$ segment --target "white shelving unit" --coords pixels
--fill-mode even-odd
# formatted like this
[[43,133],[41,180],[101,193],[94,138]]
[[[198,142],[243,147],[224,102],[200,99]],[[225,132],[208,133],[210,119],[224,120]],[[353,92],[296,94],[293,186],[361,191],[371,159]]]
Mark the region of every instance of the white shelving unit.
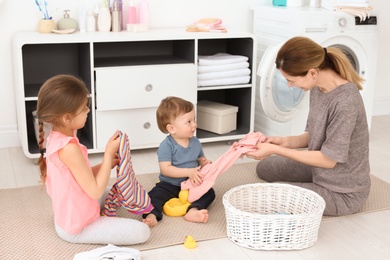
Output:
[[[37,94],[41,85],[49,78],[58,74],[70,74],[83,78],[91,94],[91,111],[85,127],[77,132],[80,140],[92,153],[103,152],[108,139],[117,128],[129,135],[132,149],[156,148],[165,136],[158,128],[155,117],[155,111],[161,100],[170,95],[179,96],[196,104],[200,100],[208,100],[233,105],[239,107],[237,118],[237,130],[221,135],[197,129],[196,135],[203,142],[210,142],[239,139],[254,129],[254,110],[256,46],[255,38],[252,34],[240,32],[216,33],[187,33],[183,27],[179,29],[157,29],[142,33],[120,32],[75,33],[66,35],[48,34],[40,34],[36,32],[21,32],[14,35],[12,44],[14,59],[14,75],[19,136],[25,155],[30,158],[38,158],[39,152],[34,130],[32,111],[36,110]],[[212,55],[218,53],[225,53],[248,56],[251,72],[251,80],[249,84],[206,87],[197,87],[197,65],[198,55]]]

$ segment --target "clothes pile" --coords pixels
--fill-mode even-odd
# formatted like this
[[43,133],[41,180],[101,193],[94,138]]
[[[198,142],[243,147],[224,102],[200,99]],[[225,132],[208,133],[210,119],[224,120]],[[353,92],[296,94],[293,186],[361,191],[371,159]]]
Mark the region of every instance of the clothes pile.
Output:
[[246,84],[250,82],[250,76],[251,72],[249,66],[248,57],[240,55],[234,55],[226,53],[219,53],[212,55],[208,56],[200,55],[198,57],[198,87],[223,85]]
[[369,4],[369,0],[322,0],[321,5],[324,8],[333,11],[342,11],[355,16],[360,17],[360,21],[365,21],[369,16],[370,18],[370,11],[374,8]]

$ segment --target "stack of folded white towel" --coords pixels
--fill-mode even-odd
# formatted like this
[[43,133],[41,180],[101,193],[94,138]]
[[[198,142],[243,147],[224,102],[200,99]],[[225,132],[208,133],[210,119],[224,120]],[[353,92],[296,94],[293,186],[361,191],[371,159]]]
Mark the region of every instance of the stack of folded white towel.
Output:
[[208,56],[204,56],[200,55],[198,58],[198,86],[209,86],[224,85],[245,84],[249,83],[251,71],[250,72],[249,66],[248,57],[240,55],[233,55],[226,53],[219,53],[214,55]]
[[359,17],[363,21],[368,17],[370,17],[370,11],[372,10],[372,6],[369,4],[369,0],[322,0],[321,2],[321,6],[326,9],[334,11],[342,11]]

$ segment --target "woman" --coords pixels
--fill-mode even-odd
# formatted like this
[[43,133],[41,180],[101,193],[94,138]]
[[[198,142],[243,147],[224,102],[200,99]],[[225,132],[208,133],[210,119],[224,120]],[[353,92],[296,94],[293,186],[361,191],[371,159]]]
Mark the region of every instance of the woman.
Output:
[[356,213],[366,201],[370,191],[369,142],[369,134],[364,104],[359,92],[362,88],[363,80],[355,70],[344,53],[340,49],[333,47],[324,48],[308,38],[302,37],[294,37],[287,41],[279,50],[276,60],[276,66],[287,80],[289,87],[295,86],[305,91],[310,91],[310,109],[306,126],[305,132],[299,136],[267,137],[266,142],[257,144],[258,151],[247,153],[247,157],[259,160],[256,172],[261,179],[270,182],[284,182],[305,188],[316,192],[323,197],[326,203],[324,214],[336,216]]

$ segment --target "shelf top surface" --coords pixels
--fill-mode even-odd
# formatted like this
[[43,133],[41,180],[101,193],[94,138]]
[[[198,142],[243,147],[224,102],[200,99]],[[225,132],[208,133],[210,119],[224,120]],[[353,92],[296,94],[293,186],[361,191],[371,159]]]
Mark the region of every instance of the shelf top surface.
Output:
[[160,29],[151,29],[146,32],[130,32],[126,31],[118,32],[90,32],[80,33],[79,31],[69,34],[57,34],[53,33],[45,34],[34,31],[16,33],[13,38],[13,43],[17,46],[21,46],[25,44],[66,43],[82,43],[105,42],[136,41],[171,40],[185,40],[208,39],[248,38],[254,38],[253,34],[247,32],[237,31],[229,31],[225,33],[213,32],[187,32],[185,28],[162,28]]

